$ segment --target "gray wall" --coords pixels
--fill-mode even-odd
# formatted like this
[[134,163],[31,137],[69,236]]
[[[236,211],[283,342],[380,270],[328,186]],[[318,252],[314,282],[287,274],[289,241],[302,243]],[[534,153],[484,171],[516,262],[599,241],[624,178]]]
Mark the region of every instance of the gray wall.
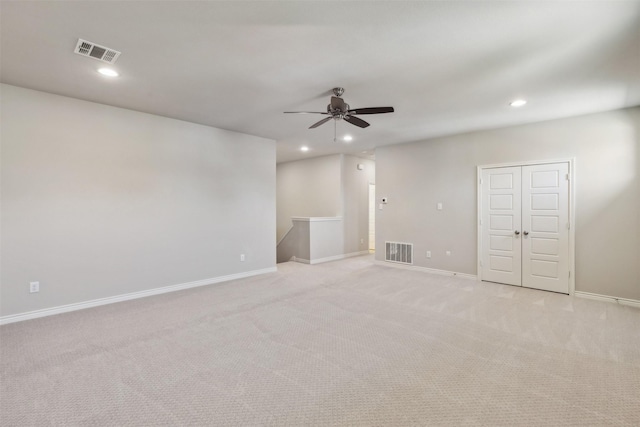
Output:
[[[415,265],[476,275],[477,204],[476,199],[476,166],[521,161],[576,158],[576,290],[623,298],[640,299],[640,108],[629,109],[488,131],[476,132],[414,143],[383,147],[376,149],[376,182],[377,198],[389,196],[389,204],[381,211],[376,211],[376,245],[381,249],[385,240],[414,242]],[[383,250],[376,253],[376,259],[384,259]],[[443,202],[443,211],[435,210],[438,202]],[[432,260],[426,258],[426,250],[432,251]],[[445,250],[453,251],[450,257],[445,256]]]
[[293,226],[286,236],[277,247],[277,262],[280,263],[290,261],[294,257],[300,258],[304,260],[311,260],[310,235],[310,223],[307,221],[293,221]]
[[[210,278],[275,267],[275,141],[6,85],[1,85],[2,209],[2,263],[0,312],[2,316]],[[29,281],[41,281],[41,293],[28,294]],[[240,262],[240,253],[246,254],[246,262]]]
[[342,212],[341,187],[341,155],[333,155],[297,161],[277,164],[277,231],[276,242],[280,240],[292,226],[291,217],[326,217],[341,216]]

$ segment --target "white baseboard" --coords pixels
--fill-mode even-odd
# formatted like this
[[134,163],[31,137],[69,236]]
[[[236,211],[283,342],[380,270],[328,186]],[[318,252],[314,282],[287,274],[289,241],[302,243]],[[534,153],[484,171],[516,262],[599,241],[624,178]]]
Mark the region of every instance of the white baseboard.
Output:
[[368,250],[364,250],[366,251],[362,251],[339,255],[316,259],[310,261],[309,263],[312,264],[318,264],[327,262],[334,261],[357,256],[366,255],[370,254]]
[[54,315],[114,303],[156,295],[197,287],[249,277],[278,271],[276,267],[269,268],[234,274],[173,285],[103,298],[77,303],[10,315],[0,317],[0,325]]
[[402,264],[391,262],[376,260],[374,264],[385,266],[402,269],[425,272],[434,274],[457,277],[474,280],[477,280],[477,276],[472,274],[462,273],[444,270],[430,268],[418,266]]
[[295,257],[292,257],[292,261],[302,263],[309,264],[311,263],[310,260],[297,257],[293,256]]
[[590,299],[610,302],[613,303],[617,303],[621,305],[625,305],[640,308],[640,300],[621,298],[592,293],[579,291],[575,291],[574,294],[577,297],[585,298]]

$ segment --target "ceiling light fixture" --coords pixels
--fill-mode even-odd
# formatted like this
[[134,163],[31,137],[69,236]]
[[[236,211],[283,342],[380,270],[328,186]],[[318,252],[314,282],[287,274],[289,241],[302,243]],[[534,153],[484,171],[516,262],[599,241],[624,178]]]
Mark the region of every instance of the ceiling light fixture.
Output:
[[343,140],[348,142],[353,140],[353,137],[350,135],[345,135],[343,138]]
[[305,146],[301,146],[303,147],[300,147],[300,150],[304,152],[305,152],[309,151],[309,147]]
[[522,99],[518,99],[513,101],[509,104],[509,105],[513,107],[519,107],[524,106],[527,102],[526,100]]
[[101,74],[108,77],[115,77],[119,76],[119,73],[112,69],[108,68],[101,68],[97,71]]

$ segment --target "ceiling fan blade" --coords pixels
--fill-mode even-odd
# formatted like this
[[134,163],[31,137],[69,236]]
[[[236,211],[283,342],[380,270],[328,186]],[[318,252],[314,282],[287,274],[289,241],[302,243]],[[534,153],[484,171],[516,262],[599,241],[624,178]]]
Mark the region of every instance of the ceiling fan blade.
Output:
[[324,112],[317,112],[301,111],[297,111],[293,112],[289,111],[286,111],[285,114],[321,114],[326,115],[330,113]]
[[309,129],[312,129],[317,127],[325,123],[333,118],[334,117],[328,117],[321,120],[309,127]]
[[331,99],[331,109],[334,110],[339,110],[343,112],[347,112],[346,111],[345,103],[343,99],[338,97],[332,96]]
[[354,125],[363,128],[370,126],[370,124],[363,120],[353,116],[345,116],[344,119],[345,120]]
[[351,114],[373,114],[390,113],[394,112],[394,108],[392,107],[369,107],[371,108],[366,108],[352,109],[348,111]]

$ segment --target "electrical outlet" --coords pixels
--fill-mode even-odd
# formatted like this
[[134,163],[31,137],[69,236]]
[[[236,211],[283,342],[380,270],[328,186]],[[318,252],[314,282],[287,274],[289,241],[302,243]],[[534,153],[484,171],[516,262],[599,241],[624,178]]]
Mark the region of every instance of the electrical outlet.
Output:
[[39,292],[40,288],[40,283],[38,282],[31,282],[29,283],[30,287],[30,293],[35,293]]
[[438,204],[437,202],[437,210],[441,210],[443,209],[443,205],[440,201]]
[[243,262],[245,261],[245,254],[241,254],[240,257],[240,261]]
[[431,258],[431,251],[427,251],[426,254],[426,258]]
[[451,256],[451,251],[446,251],[446,255],[449,256]]
[[360,244],[364,244],[364,240],[362,237],[360,240]]

